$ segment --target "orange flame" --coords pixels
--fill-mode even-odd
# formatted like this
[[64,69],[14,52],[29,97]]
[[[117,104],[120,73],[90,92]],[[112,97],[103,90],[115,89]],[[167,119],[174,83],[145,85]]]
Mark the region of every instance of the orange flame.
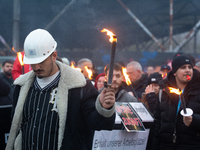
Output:
[[12,49],[16,54],[17,52],[14,48],[13,46]]
[[172,93],[174,93],[178,95],[181,95],[182,91],[181,90],[170,87],[167,88],[169,88],[169,92]]
[[89,70],[87,66],[83,67],[85,68],[88,74],[88,78],[91,79],[92,79],[92,75],[93,75],[92,71],[90,69]]
[[76,68],[74,64],[76,63],[72,61],[71,62],[71,67],[75,69],[80,71],[81,73],[81,69],[80,68]]
[[12,49],[15,53],[17,53],[17,56],[19,61],[22,67],[23,66],[24,66],[23,60],[23,56],[22,56],[21,52],[18,52],[15,50],[13,46]]
[[111,37],[110,38],[109,40],[112,44],[113,41],[117,41],[117,39],[112,37],[116,35],[114,34],[110,31],[104,28],[105,29],[101,30],[101,32],[107,32],[107,35]]
[[162,74],[162,77],[163,79],[167,77],[167,72],[166,74]]
[[18,52],[17,54],[19,62],[20,62],[21,66],[25,65],[24,64],[23,61],[23,57],[21,53],[22,52]]
[[125,77],[126,83],[128,85],[132,84],[131,83],[131,82],[126,72],[128,72],[125,70],[127,69],[123,67],[122,69],[124,77]]

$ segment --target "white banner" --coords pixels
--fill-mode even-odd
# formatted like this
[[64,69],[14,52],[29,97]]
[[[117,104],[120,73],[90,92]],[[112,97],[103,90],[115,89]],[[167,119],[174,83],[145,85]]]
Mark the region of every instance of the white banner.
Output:
[[95,131],[92,150],[128,150],[132,149],[137,150],[144,150],[146,149],[147,141],[148,141],[149,129],[146,129],[146,132],[128,132],[125,130],[120,130],[104,131],[106,130],[99,131]]

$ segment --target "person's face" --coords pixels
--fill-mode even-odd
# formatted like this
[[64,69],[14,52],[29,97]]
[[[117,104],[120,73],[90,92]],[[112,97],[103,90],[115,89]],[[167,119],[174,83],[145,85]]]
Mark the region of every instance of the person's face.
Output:
[[[178,82],[182,84],[186,84],[192,79],[193,75],[193,69],[191,65],[189,64],[185,64],[187,65],[182,65],[174,74],[175,77],[177,82]],[[190,77],[190,80],[187,80],[187,75],[191,76]]]
[[104,87],[105,77],[106,76],[100,76],[98,80],[97,81],[97,90],[99,90]]
[[37,64],[31,64],[32,69],[35,73],[38,78],[43,78],[51,76],[55,73],[56,73],[57,69],[56,71],[56,65],[55,63],[57,55],[57,52],[53,52],[49,57],[42,62]]
[[4,67],[2,67],[3,73],[7,76],[11,76],[12,75],[13,65],[14,64],[9,63],[5,63]]
[[132,82],[134,82],[138,80],[139,78],[139,74],[140,74],[139,70],[135,70],[134,66],[130,65],[131,66],[127,66],[126,71],[127,69],[127,74]]
[[[115,89],[116,90],[118,90],[121,85],[122,85],[123,77],[122,72],[121,71],[113,70],[113,74],[112,83],[111,87]],[[106,79],[108,82],[109,71],[108,69]]]
[[152,83],[154,91],[155,91],[155,95],[156,94],[159,92],[159,85],[154,83]]
[[90,71],[91,70],[92,72],[93,66],[91,62],[83,62],[81,69],[82,71],[84,76],[88,78],[89,78],[89,76],[85,68],[86,65]]
[[146,73],[147,71],[148,76],[154,72],[154,68],[150,66],[149,68],[148,66]]
[[165,78],[167,77],[167,73],[170,71],[167,69],[162,69],[160,72],[161,75],[162,73],[162,77]]

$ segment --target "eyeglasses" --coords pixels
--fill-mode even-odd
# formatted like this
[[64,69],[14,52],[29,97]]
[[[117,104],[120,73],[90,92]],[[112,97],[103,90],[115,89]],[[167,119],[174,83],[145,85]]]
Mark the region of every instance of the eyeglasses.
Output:
[[129,75],[130,75],[134,73],[135,72],[126,72],[128,76]]

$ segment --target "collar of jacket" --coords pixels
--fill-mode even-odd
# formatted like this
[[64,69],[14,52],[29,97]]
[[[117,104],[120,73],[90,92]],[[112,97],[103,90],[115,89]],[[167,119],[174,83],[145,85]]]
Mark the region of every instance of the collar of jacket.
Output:
[[[86,81],[85,78],[80,71],[74,69],[60,62],[56,61],[56,63],[61,71],[61,75],[60,80],[58,86],[58,90],[56,98],[57,98],[57,106],[59,118],[59,122],[58,141],[58,150],[61,147],[64,134],[65,125],[67,117],[68,95],[68,90],[74,88],[82,87],[86,85]],[[17,106],[16,106],[12,124],[10,132],[9,140],[6,149],[13,149],[16,136],[20,129],[20,127],[22,120],[22,115],[24,103],[29,90],[35,78],[35,74],[32,70],[16,79],[14,83],[16,85],[20,85],[21,87],[18,100]]]
[[136,89],[140,86],[144,86],[145,85],[146,87],[147,82],[147,78],[148,78],[147,74],[142,74],[141,78],[138,80],[134,82],[132,82],[133,87]]

